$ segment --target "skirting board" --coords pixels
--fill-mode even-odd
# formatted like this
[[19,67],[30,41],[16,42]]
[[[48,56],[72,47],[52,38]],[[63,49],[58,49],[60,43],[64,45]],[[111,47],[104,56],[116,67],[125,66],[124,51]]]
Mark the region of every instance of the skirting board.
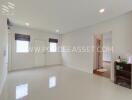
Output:
[[19,69],[17,67],[15,70],[15,68],[11,70],[8,71],[9,73],[17,71],[29,70],[41,68],[45,68],[57,66],[63,66],[61,64],[57,64],[55,65],[51,65],[39,66],[40,67],[35,66],[27,68],[27,67]]
[[84,70],[80,68],[76,68],[70,65],[63,65],[66,67],[72,68],[72,69],[84,72],[91,74],[93,74],[93,71],[92,70],[88,71]]
[[[93,74],[93,70],[89,71],[84,70],[79,68],[76,68],[72,66],[68,65],[64,65],[65,67],[72,68],[72,69],[80,71],[85,72],[89,74]],[[114,84],[114,78],[111,77],[110,81],[111,80]]]

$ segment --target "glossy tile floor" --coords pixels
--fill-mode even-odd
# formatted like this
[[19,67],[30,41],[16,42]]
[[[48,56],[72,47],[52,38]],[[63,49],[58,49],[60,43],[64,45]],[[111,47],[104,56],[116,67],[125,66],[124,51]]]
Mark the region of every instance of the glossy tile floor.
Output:
[[94,75],[79,71],[64,67],[60,66],[56,66],[58,67],[43,68],[30,70],[14,72],[10,73],[7,80],[6,86],[3,92],[3,98],[1,99],[0,100],[132,100],[132,90],[130,90],[126,88],[121,87],[112,83],[109,79]]

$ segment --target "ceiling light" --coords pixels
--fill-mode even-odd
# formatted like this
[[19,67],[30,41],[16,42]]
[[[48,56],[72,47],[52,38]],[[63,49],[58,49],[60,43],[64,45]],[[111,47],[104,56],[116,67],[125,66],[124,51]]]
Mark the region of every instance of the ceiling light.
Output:
[[103,9],[100,9],[99,11],[100,13],[104,13],[105,11],[104,7]]
[[8,5],[14,6],[16,5],[10,2],[8,2]]
[[9,8],[5,5],[2,5],[2,8],[8,9]]
[[26,22],[25,25],[27,26],[31,25],[30,24]]
[[59,33],[61,31],[58,29],[57,28],[56,33]]
[[9,5],[8,6],[9,8],[14,9],[16,7]]
[[8,9],[2,8],[3,11],[9,12]]

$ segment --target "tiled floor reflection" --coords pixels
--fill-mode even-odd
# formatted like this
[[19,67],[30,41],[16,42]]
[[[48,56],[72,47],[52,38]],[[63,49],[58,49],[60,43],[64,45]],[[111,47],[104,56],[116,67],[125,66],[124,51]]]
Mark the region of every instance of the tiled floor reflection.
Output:
[[3,96],[1,96],[0,100],[132,100],[132,90],[127,89],[114,84],[108,79],[98,76],[79,71],[68,68],[61,66],[56,66],[58,67],[53,67],[36,69],[24,71],[13,72],[9,74],[5,88],[3,92]]
[[49,88],[57,87],[56,86],[56,77],[54,76],[50,77],[49,78]]
[[21,99],[26,96],[28,95],[28,84],[21,84],[17,86],[16,87],[16,100]]

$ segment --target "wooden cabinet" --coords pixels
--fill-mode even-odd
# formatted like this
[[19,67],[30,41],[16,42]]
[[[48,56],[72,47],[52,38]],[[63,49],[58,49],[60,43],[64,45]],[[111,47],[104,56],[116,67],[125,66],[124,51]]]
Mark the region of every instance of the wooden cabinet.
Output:
[[116,62],[114,63],[115,71],[115,84],[117,84],[131,89],[132,87],[132,64],[126,64],[121,62],[121,63]]

